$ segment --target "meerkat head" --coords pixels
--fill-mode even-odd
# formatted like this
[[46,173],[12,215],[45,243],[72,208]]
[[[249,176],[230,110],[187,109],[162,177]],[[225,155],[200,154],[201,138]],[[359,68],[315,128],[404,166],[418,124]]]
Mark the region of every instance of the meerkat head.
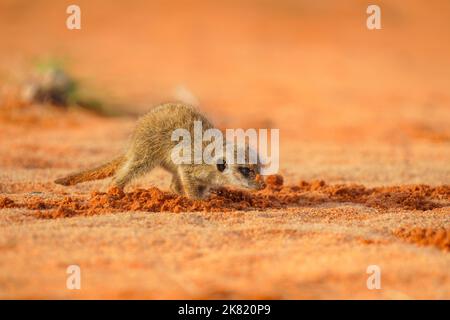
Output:
[[228,164],[224,161],[217,164],[217,169],[221,176],[220,183],[226,185],[231,185],[245,188],[258,190],[264,187],[263,183],[259,180],[260,169],[258,164]]
[[[228,156],[217,158],[217,163],[216,165],[218,181],[220,185],[230,185],[243,188],[258,190],[263,188],[264,184],[260,178],[261,170],[261,165],[257,153],[255,156],[256,161],[250,161],[251,158],[249,154],[254,151],[252,149],[245,147],[242,154],[243,155],[242,159],[234,158],[234,161],[227,161]],[[239,148],[235,148],[234,156],[237,156]]]

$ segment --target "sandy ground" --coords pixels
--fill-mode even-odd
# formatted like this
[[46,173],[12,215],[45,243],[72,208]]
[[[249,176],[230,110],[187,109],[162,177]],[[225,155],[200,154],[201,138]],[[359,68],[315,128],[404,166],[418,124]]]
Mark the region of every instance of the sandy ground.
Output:
[[[383,31],[368,31],[365,27],[365,1],[353,1],[351,5],[341,7],[328,0],[315,5],[305,1],[276,3],[263,0],[225,3],[145,1],[126,2],[80,1],[83,12],[83,29],[77,32],[64,29],[66,2],[38,1],[31,3],[4,0],[0,5],[0,77],[2,92],[0,108],[0,298],[265,298],[269,299],[326,298],[366,298],[385,299],[450,298],[450,127],[450,44],[450,9],[447,1],[431,1],[425,6],[422,2],[382,1]],[[134,117],[104,118],[76,109],[62,110],[46,105],[20,105],[10,98],[11,87],[33,57],[52,54],[67,57],[71,71],[141,113],[157,103],[179,98],[180,86],[195,94],[202,109],[221,127],[280,128],[281,173],[286,190],[265,194],[274,202],[267,207],[223,212],[152,212],[112,208],[86,216],[77,211],[72,217],[49,218],[41,213],[57,209],[46,205],[71,197],[87,201],[93,191],[108,191],[108,181],[98,181],[67,188],[52,183],[58,176],[105,161],[123,151],[135,121]],[[126,189],[128,193],[153,186],[167,191],[170,179],[163,171],[155,171]],[[82,290],[66,289],[66,267],[79,264],[82,274]],[[367,266],[378,265],[381,270],[381,290],[367,290]],[[276,203],[295,188],[298,197],[281,206]]]

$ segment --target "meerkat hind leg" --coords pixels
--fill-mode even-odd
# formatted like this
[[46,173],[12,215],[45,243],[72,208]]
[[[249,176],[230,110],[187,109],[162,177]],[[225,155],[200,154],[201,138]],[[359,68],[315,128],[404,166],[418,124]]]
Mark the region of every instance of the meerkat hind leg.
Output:
[[115,186],[123,190],[125,186],[134,179],[139,177],[143,175],[153,169],[155,165],[148,162],[143,161],[129,160],[119,169],[114,178],[113,182],[114,186]]

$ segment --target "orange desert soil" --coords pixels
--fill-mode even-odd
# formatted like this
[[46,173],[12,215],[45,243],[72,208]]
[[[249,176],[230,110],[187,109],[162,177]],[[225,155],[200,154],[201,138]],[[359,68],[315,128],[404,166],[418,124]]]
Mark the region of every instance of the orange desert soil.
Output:
[[[366,188],[361,185],[328,185],[323,181],[314,181],[310,183],[303,181],[296,185],[283,186],[283,177],[279,175],[272,175],[265,179],[266,187],[263,191],[251,192],[223,188],[214,191],[207,200],[193,200],[167,192],[162,191],[157,188],[141,189],[126,193],[117,188],[112,188],[107,192],[92,192],[88,199],[70,197],[65,197],[60,200],[43,200],[36,198],[29,200],[24,203],[17,203],[7,197],[0,197],[0,208],[25,208],[36,211],[36,217],[45,219],[64,218],[79,216],[85,216],[125,211],[166,212],[176,213],[201,211],[206,212],[227,212],[245,210],[261,210],[286,208],[290,206],[307,206],[316,205],[330,201],[339,202],[357,203],[379,209],[398,208],[410,210],[430,210],[437,208],[450,206],[450,186],[431,187],[426,185],[414,185],[394,187]],[[394,235],[407,241],[421,245],[431,245],[446,251],[450,251],[450,229],[401,228],[393,232]]]
[[394,232],[394,235],[407,241],[421,245],[432,245],[442,249],[446,251],[450,251],[450,229],[439,228],[435,229],[427,228],[419,228],[415,227],[410,229],[402,228]]
[[[333,299],[450,299],[450,92],[450,2],[446,0],[423,1],[379,0],[382,11],[382,30],[366,29],[366,1],[275,1],[253,0],[231,1],[106,1],[76,1],[82,10],[82,30],[68,30],[65,26],[67,4],[63,1],[42,0],[38,2],[0,1],[0,298],[124,299]],[[280,174],[266,178],[266,188],[257,192],[229,189],[215,190],[207,201],[195,201],[169,193],[170,175],[159,169],[133,182],[123,193],[109,187],[109,179],[65,187],[52,183],[56,178],[100,164],[123,153],[137,118],[133,117],[102,117],[72,106],[65,109],[17,100],[18,85],[37,58],[62,58],[68,72],[80,80],[81,87],[129,109],[131,114],[141,114],[160,102],[179,100],[194,102],[220,128],[276,128],[280,130]],[[67,267],[74,264],[81,267],[81,290],[67,290]],[[367,286],[369,265],[379,265],[381,272],[381,290],[370,290]]]
[[[251,192],[240,190],[221,189],[213,191],[212,195],[206,200],[194,200],[168,192],[162,191],[154,187],[150,189],[140,189],[126,193],[117,188],[112,188],[107,192],[92,192],[88,199],[66,197],[60,200],[43,200],[36,198],[29,200],[25,203],[17,203],[7,197],[0,197],[0,208],[25,208],[38,211],[36,215],[40,218],[60,218],[81,215],[92,215],[111,212],[115,210],[122,211],[171,212],[175,213],[200,211],[209,212],[228,212],[238,210],[252,210],[279,209],[294,205],[306,206],[315,205],[330,201],[359,203],[370,207],[382,209],[397,208],[412,210],[429,210],[450,205],[450,186],[446,185],[435,187],[424,185],[414,185],[393,187],[366,188],[361,185],[328,185],[323,181],[314,181],[310,183],[303,181],[296,185],[283,186],[283,178],[279,175],[267,176],[265,189],[261,191]],[[46,209],[53,209],[55,210],[41,211]]]

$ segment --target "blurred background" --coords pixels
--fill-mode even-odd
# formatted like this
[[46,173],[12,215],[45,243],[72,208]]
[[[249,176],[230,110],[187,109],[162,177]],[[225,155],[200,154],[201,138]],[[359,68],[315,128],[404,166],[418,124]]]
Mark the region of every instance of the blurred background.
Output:
[[367,134],[377,134],[376,123],[395,121],[395,125],[401,125],[389,114],[402,112],[401,120],[426,121],[425,117],[435,117],[448,125],[448,119],[439,118],[439,109],[449,107],[450,67],[450,1],[376,1],[381,8],[382,30],[367,30],[366,25],[368,1],[243,0],[219,1],[103,1],[75,1],[81,8],[81,30],[67,30],[66,25],[66,9],[73,1],[40,1],[0,0],[0,78],[3,85],[24,71],[37,59],[61,59],[70,73],[139,111],[145,110],[155,103],[172,100],[186,91],[192,94],[203,108],[234,118],[263,121],[294,131],[301,125],[310,125],[329,134],[330,125],[337,130],[351,130],[361,122],[375,124]]
[[179,100],[197,105],[209,115],[218,126],[231,128],[248,127],[281,129],[282,150],[293,149],[287,142],[358,144],[363,145],[369,142],[387,144],[405,151],[401,158],[410,157],[407,144],[425,142],[448,151],[450,136],[450,2],[445,0],[419,1],[376,1],[381,9],[381,30],[368,30],[366,25],[368,1],[243,0],[211,1],[139,1],[76,1],[81,9],[81,30],[66,29],[67,8],[73,1],[38,1],[0,0],[0,80],[4,106],[13,87],[22,83],[37,66],[56,64],[77,81],[77,85],[96,98],[93,108],[100,104],[105,114],[116,108],[134,115],[143,113],[158,103]]

